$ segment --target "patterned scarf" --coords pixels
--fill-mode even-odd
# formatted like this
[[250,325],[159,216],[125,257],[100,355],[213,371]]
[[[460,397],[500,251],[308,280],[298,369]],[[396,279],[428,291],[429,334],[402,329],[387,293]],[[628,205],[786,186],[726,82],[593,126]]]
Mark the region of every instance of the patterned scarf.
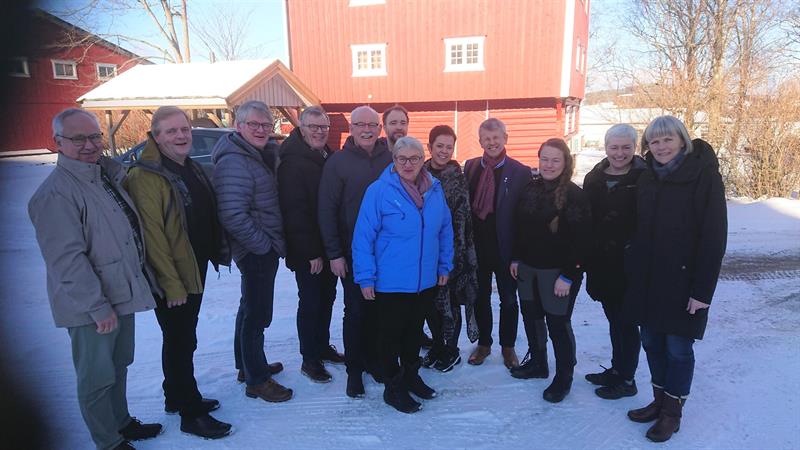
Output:
[[480,220],[485,220],[488,215],[494,212],[495,186],[494,170],[504,165],[506,158],[505,148],[495,159],[484,153],[481,160],[481,165],[483,168],[475,193],[475,197],[472,203],[473,212]]
[[431,178],[426,169],[423,167],[418,174],[414,182],[407,181],[403,177],[399,177],[402,185],[411,198],[419,210],[423,207],[423,195],[432,185]]

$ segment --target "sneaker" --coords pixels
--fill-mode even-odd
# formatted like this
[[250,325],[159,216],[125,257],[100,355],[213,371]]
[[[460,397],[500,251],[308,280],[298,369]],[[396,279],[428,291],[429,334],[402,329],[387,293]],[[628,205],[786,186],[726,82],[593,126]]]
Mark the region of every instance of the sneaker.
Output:
[[567,375],[556,373],[556,374],[552,382],[543,392],[543,399],[552,403],[556,403],[560,402],[569,394],[572,382],[572,377]]
[[434,362],[433,367],[436,370],[442,372],[448,372],[452,370],[456,365],[460,364],[461,360],[460,352],[457,348],[453,350],[448,350],[442,353],[436,361]]
[[321,361],[317,360],[304,360],[301,366],[301,373],[313,381],[319,383],[327,383],[332,380],[332,376],[325,368]]
[[623,397],[630,397],[635,396],[638,392],[636,385],[635,380],[624,380],[620,378],[618,383],[608,386],[603,386],[596,389],[595,392],[598,397],[611,400],[619,399]]
[[365,395],[365,391],[362,378],[362,372],[348,374],[346,392],[347,396],[353,398],[363,398]]
[[601,365],[605,371],[598,373],[594,373],[586,374],[585,377],[586,380],[595,385],[602,386],[608,386],[614,384],[616,380],[617,373],[615,369],[611,368],[606,368]]
[[329,345],[322,350],[320,357],[321,361],[336,364],[345,364],[345,356],[337,351],[336,347],[333,345]]
[[422,367],[428,368],[432,367],[442,354],[443,353],[440,348],[434,347],[430,348],[426,354],[423,358],[421,364]]
[[134,417],[128,425],[118,431],[126,441],[133,441],[149,439],[156,437],[163,431],[162,425],[158,423],[145,424]]
[[182,418],[181,423],[181,431],[185,433],[200,437],[206,439],[218,439],[226,436],[231,433],[231,424],[225,423],[217,420],[208,414],[192,418]]
[[135,450],[135,446],[134,448],[128,441],[124,441],[115,447],[114,446],[113,450]]
[[[268,369],[271,375],[275,375],[283,371],[284,368],[281,362],[277,362],[268,364]],[[239,369],[237,376],[237,381],[240,383],[245,383],[246,379],[243,369]]]
[[[220,405],[219,401],[215,399],[202,398],[201,400],[200,413],[206,414],[212,411],[219,409]],[[165,412],[168,414],[176,414],[179,412],[179,408],[177,405],[170,403],[165,403]]]
[[542,364],[541,358],[532,357],[530,352],[528,352],[519,366],[514,368],[510,369],[511,376],[518,379],[525,379],[540,378],[545,379],[549,377],[549,368],[546,361]]
[[245,390],[245,395],[250,398],[259,398],[268,402],[272,402],[276,403],[288,401],[293,397],[293,390],[285,387],[270,378],[260,385],[252,386],[247,386]]

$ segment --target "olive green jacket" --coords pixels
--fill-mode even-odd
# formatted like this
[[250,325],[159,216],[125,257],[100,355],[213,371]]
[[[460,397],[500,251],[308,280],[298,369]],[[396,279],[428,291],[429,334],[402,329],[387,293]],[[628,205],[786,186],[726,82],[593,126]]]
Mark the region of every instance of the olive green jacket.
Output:
[[[162,166],[162,155],[155,140],[148,134],[148,140],[140,158],[129,172],[126,187],[142,217],[144,237],[148,249],[147,260],[155,271],[160,286],[165,292],[167,301],[184,298],[189,294],[198,294],[203,292],[203,285],[194,253],[189,240],[186,217],[179,185],[180,178]],[[229,253],[220,226],[215,223],[217,251],[212,261],[217,269],[219,264],[230,265]],[[215,198],[211,183],[199,165],[192,164],[199,179],[204,183],[211,193],[211,199]],[[212,205],[215,212],[217,205]]]

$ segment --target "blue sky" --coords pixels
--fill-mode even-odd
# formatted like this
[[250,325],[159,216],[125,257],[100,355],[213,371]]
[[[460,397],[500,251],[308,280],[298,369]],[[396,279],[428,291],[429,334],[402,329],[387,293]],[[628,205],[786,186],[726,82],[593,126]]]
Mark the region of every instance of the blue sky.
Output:
[[[194,20],[199,22],[217,11],[224,9],[235,8],[239,13],[248,17],[245,47],[251,49],[248,58],[278,58],[288,65],[289,60],[286,33],[285,5],[284,0],[261,0],[257,1],[237,0],[188,0],[188,14],[190,22]],[[162,47],[166,47],[166,41],[161,37],[152,21],[143,9],[139,8],[110,14],[100,8],[89,10],[82,16],[64,16],[63,12],[86,6],[89,0],[44,0],[41,4],[42,8],[94,33],[106,36],[117,34],[127,35],[139,39],[157,43]],[[208,59],[208,51],[198,37],[191,37],[192,61],[204,61]],[[154,50],[144,45],[129,42],[117,41],[113,36],[107,39],[141,55],[159,55]],[[114,4],[109,0],[99,0],[105,5]],[[128,0],[132,5],[136,1]]]

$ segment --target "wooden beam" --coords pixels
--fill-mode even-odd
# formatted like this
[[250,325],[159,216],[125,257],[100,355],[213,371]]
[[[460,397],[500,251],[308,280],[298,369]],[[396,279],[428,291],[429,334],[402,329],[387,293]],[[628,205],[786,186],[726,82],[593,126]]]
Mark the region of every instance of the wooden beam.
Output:
[[218,127],[223,128],[223,126],[222,122],[215,112],[206,112],[206,117],[213,122]]
[[116,126],[115,124],[112,131],[111,132],[112,134],[116,134],[120,127],[126,119],[128,116],[130,112],[130,110],[123,110],[119,122],[117,122]]
[[224,112],[224,120],[227,127],[233,128],[233,117],[232,113],[230,109],[226,109]]
[[280,111],[283,116],[292,123],[293,126],[298,127],[300,126],[298,118],[298,116],[294,114],[286,107],[278,106],[279,107],[274,107],[279,111]]
[[109,140],[111,154],[114,157],[118,156],[116,148],[115,135],[116,129],[114,126],[112,112],[111,110],[106,110],[105,115]]

